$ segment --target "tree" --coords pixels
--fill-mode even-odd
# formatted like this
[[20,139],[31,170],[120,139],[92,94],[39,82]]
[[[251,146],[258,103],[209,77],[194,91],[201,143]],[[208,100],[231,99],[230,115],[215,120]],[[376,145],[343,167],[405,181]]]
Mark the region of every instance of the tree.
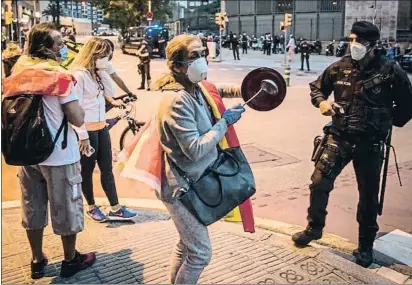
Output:
[[[128,27],[133,26],[140,25],[145,18],[145,14],[147,13],[148,9],[148,0],[94,0],[95,5],[104,11],[106,18],[111,21],[112,27],[121,29],[123,36]],[[170,0],[152,0],[152,11],[155,15],[155,19],[161,22],[165,21],[167,15],[171,15]]]
[[61,9],[59,0],[51,0],[50,2],[42,14],[45,16],[51,16],[54,24],[60,25],[60,16],[62,12]]

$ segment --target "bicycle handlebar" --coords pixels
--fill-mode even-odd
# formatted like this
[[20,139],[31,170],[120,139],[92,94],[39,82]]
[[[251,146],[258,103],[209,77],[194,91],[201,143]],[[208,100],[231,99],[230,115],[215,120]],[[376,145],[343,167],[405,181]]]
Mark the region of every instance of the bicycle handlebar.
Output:
[[137,96],[133,94],[129,95],[131,94],[125,94],[117,97],[113,97],[114,100],[122,100],[127,97],[131,97],[129,98],[132,99],[137,100]]

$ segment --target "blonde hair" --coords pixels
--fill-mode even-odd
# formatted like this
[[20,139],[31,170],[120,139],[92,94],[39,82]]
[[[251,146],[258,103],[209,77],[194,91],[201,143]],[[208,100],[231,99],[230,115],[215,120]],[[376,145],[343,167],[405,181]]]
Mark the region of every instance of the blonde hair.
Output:
[[76,56],[70,68],[71,71],[79,70],[80,69],[85,69],[89,71],[94,79],[97,78],[95,62],[96,58],[100,57],[104,55],[109,55],[111,51],[110,44],[103,39],[98,37],[93,37],[87,41]]
[[20,49],[18,45],[12,43],[8,43],[6,48],[3,52],[2,55],[3,59],[6,59],[17,55],[21,55],[22,54],[22,50]]
[[180,35],[175,37],[167,44],[166,51],[167,65],[170,71],[170,72],[164,75],[156,81],[153,87],[154,90],[158,90],[162,89],[165,85],[181,85],[176,82],[175,77],[174,78],[175,73],[172,68],[182,65],[178,62],[183,60],[188,57],[188,47],[192,41],[200,41],[198,37],[193,35]]

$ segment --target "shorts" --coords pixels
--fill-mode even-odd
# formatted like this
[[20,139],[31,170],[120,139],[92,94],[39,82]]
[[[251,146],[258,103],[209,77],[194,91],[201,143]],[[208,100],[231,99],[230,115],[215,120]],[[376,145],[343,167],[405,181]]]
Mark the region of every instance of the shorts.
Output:
[[82,179],[80,161],[71,165],[51,166],[38,165],[21,167],[18,175],[20,179],[20,184],[22,196],[21,200],[22,208],[22,225],[27,230],[37,230],[45,228],[48,224],[48,202],[50,202],[50,212],[53,230],[55,234],[63,236],[72,235],[76,234],[84,229],[84,222],[83,203],[81,185]]

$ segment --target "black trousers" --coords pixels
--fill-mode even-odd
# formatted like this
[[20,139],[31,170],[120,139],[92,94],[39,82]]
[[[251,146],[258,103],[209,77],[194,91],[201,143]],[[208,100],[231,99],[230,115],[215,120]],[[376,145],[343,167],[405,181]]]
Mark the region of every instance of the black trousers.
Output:
[[306,53],[301,53],[301,68],[303,71],[304,67],[304,61],[306,58],[306,64],[308,72],[310,70],[309,59],[310,55],[308,53],[304,54]]
[[151,81],[150,68],[150,61],[149,63],[139,64],[138,67],[139,70],[141,75],[141,87],[145,87],[145,83],[147,79],[148,88],[149,86],[150,88],[149,84],[150,85],[149,81]]
[[271,46],[272,44],[271,43],[267,43],[266,46],[266,55],[271,55]]
[[112,170],[112,161],[111,138],[108,129],[105,127],[104,129],[96,131],[88,131],[91,146],[95,149],[95,152],[89,157],[82,155],[81,159],[82,175],[82,190],[88,205],[93,205],[95,204],[93,188],[93,172],[97,162],[98,165],[101,172],[101,184],[111,206],[114,206],[118,204],[118,198],[114,176]]
[[237,47],[233,47],[233,54],[235,61],[236,59],[240,60],[239,53],[239,48]]
[[248,43],[244,42],[242,44],[242,54],[246,54],[245,53],[247,54],[247,44]]
[[330,135],[324,151],[320,159],[316,164],[314,172],[311,178],[312,182],[310,186],[310,205],[308,209],[308,215],[307,219],[310,227],[320,230],[324,228],[327,213],[326,209],[328,204],[329,194],[334,188],[334,181],[348,163],[352,160],[358,186],[359,198],[357,210],[357,219],[359,226],[359,246],[364,247],[371,248],[379,228],[377,222],[378,208],[379,204],[378,200],[380,181],[380,174],[383,161],[383,150],[381,142],[371,143],[373,142],[354,144],[340,139],[333,135]]

